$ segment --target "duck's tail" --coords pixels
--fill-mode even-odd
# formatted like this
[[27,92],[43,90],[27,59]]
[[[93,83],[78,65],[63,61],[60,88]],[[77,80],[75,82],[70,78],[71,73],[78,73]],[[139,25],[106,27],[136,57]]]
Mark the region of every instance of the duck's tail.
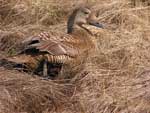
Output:
[[26,64],[31,61],[28,60],[30,60],[30,56],[25,55],[27,56],[23,55],[19,55],[17,56],[9,57],[1,59],[0,60],[0,66],[3,67],[10,69],[15,68],[19,68],[17,69],[25,67],[25,63]]

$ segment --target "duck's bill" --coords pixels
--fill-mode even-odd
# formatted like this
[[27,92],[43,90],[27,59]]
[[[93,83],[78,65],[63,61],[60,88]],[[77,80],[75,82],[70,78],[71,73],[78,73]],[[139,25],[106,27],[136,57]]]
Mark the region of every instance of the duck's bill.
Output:
[[104,28],[105,27],[101,24],[97,22],[89,22],[90,25],[100,28]]

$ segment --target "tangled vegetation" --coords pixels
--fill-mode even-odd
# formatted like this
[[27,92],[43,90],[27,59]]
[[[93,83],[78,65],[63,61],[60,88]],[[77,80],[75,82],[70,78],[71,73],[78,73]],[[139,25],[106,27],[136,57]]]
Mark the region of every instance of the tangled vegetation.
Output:
[[150,0],[71,0],[0,0],[0,59],[12,55],[16,54],[20,47],[19,42],[27,37],[38,33],[42,31],[48,31],[60,33],[64,33],[66,26],[66,20],[71,11],[75,8],[87,4],[97,11],[97,14],[100,22],[104,25],[105,29],[96,32],[94,40],[97,46],[97,52],[90,57],[89,62],[87,62],[85,69],[68,82],[62,81],[43,80],[39,77],[28,74],[23,72],[19,72],[14,70],[10,70],[0,67],[0,113],[75,113],[150,113],[150,105],[149,101],[150,95],[150,24]]

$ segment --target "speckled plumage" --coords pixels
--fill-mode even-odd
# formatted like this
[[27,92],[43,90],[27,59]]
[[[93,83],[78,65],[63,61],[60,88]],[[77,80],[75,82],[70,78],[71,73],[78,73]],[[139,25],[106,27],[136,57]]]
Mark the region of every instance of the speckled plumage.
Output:
[[[89,24],[88,22],[90,19],[93,23],[93,21],[91,17],[92,12],[89,9],[85,8],[80,8],[78,9],[77,9],[73,12],[68,20],[68,33],[67,33],[63,35],[53,35],[54,33],[43,32],[36,36],[31,37],[26,39],[21,43],[25,45],[25,47],[21,53],[17,55],[14,59],[18,60],[17,62],[23,63],[25,66],[34,70],[38,68],[42,61],[45,61],[51,64],[58,64],[62,65],[62,72],[70,70],[68,68],[72,71],[77,67],[80,65],[84,64],[87,58],[89,53],[94,50],[94,44],[91,38],[92,37],[87,28],[82,27],[82,24]],[[77,71],[81,69],[77,68]],[[48,70],[50,70],[47,66]]]

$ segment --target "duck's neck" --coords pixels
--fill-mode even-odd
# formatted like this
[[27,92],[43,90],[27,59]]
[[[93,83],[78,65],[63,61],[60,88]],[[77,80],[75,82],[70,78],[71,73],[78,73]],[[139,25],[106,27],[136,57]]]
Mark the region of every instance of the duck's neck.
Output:
[[75,24],[75,20],[78,10],[77,8],[76,10],[74,10],[72,14],[70,16],[67,22],[67,33],[69,34],[73,32],[74,30],[75,25],[73,24]]

